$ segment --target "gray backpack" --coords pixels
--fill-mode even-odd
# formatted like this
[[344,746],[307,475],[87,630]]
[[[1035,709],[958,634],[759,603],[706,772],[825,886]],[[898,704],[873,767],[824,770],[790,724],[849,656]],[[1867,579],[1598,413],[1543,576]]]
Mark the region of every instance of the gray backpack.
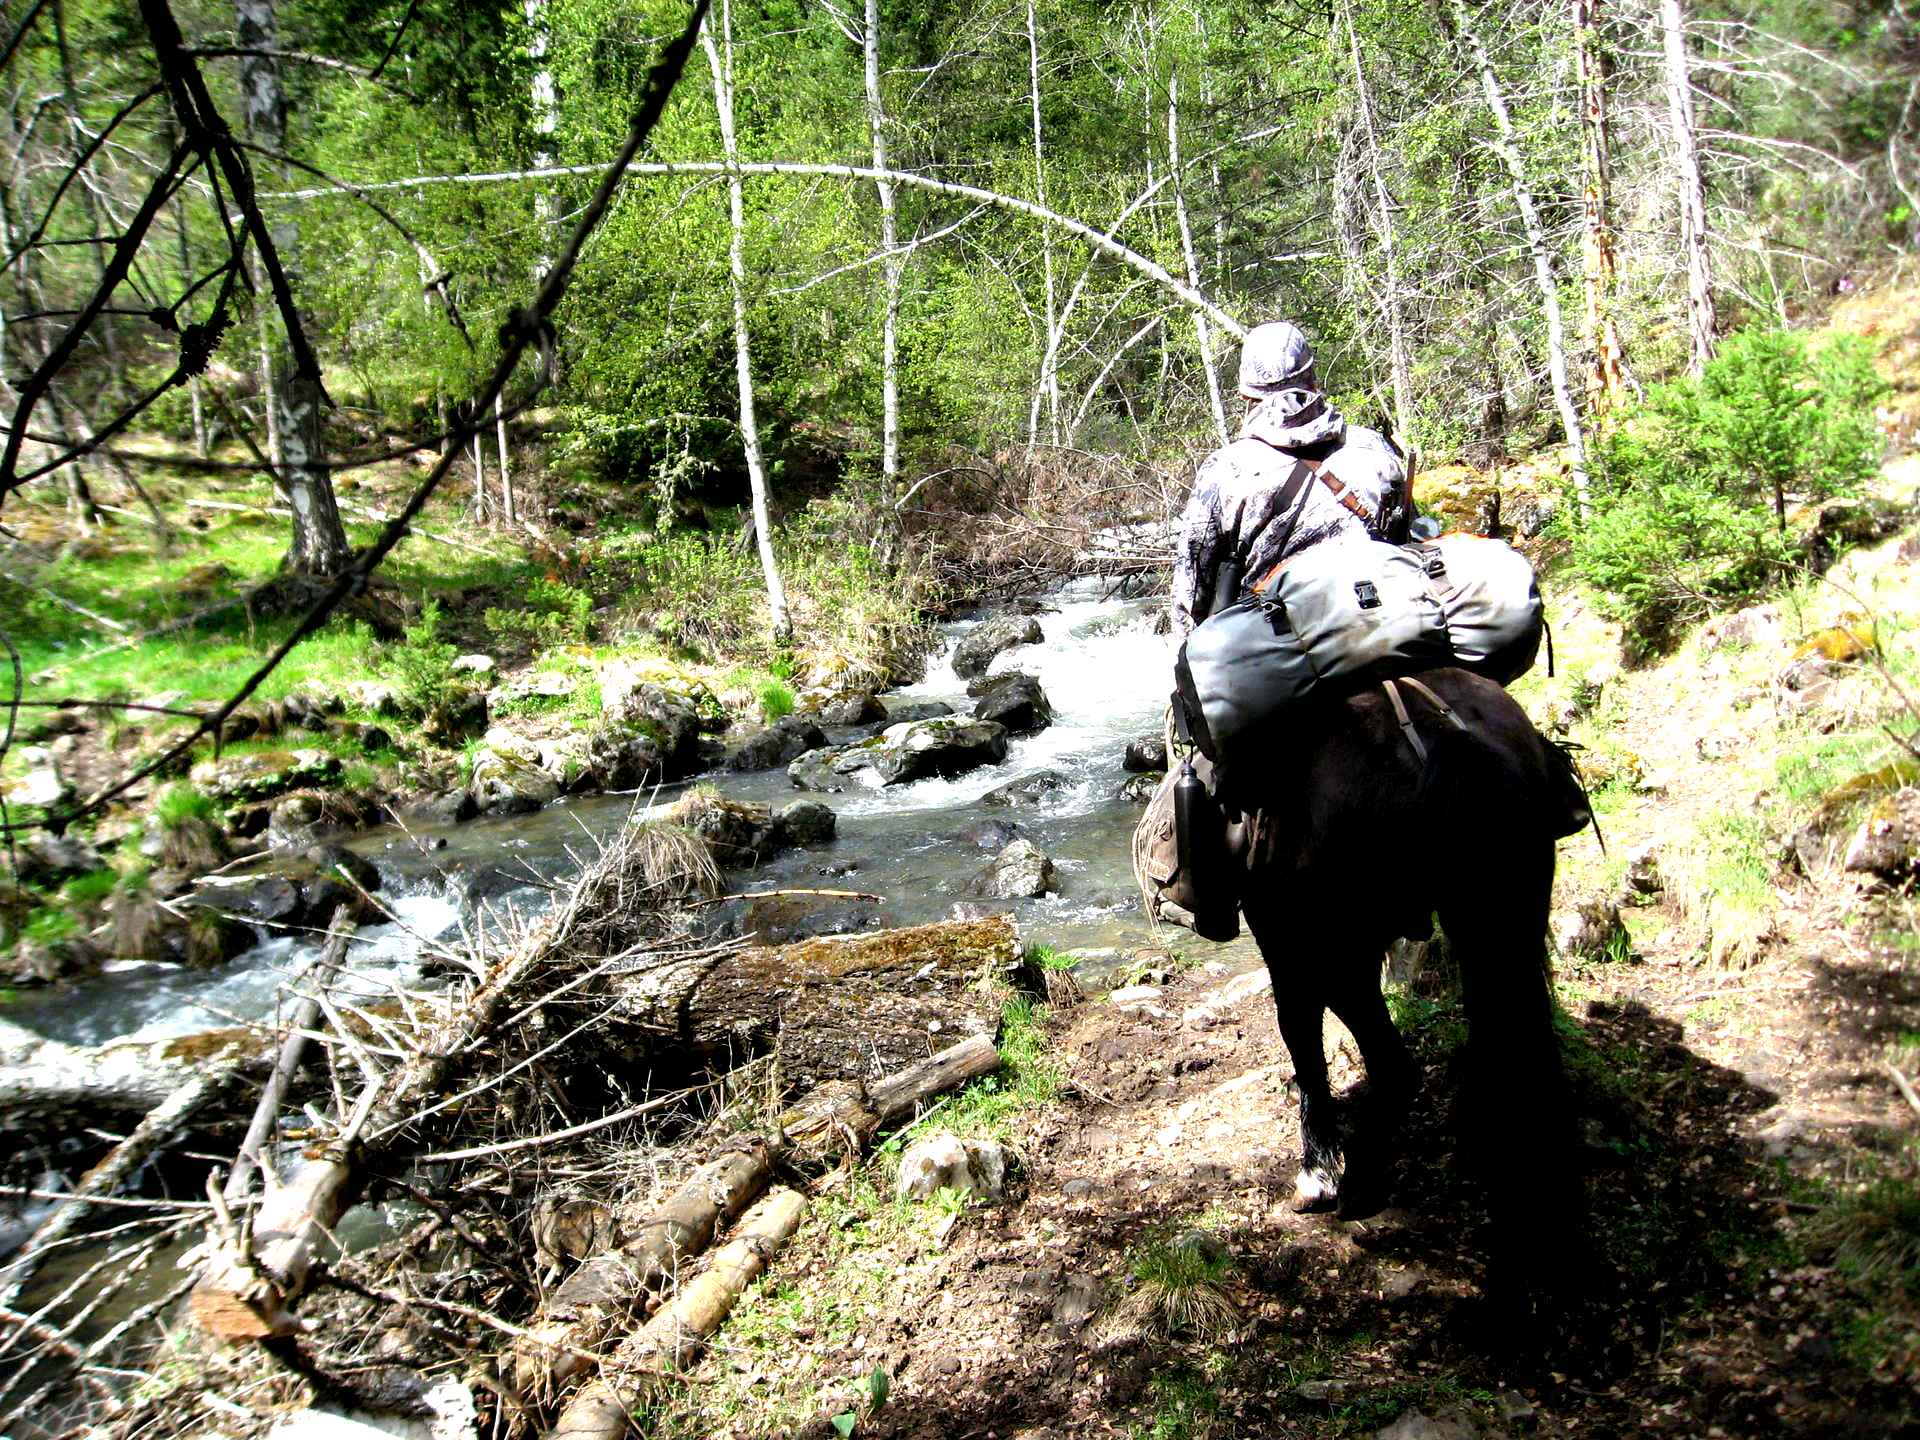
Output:
[[1196,745],[1216,761],[1228,762],[1242,740],[1260,736],[1273,720],[1328,684],[1374,681],[1454,664],[1506,685],[1533,666],[1544,629],[1544,613],[1532,567],[1525,557],[1503,542],[1470,535],[1451,535],[1404,546],[1361,540],[1337,540],[1314,546],[1259,581],[1261,591],[1211,615],[1191,633],[1176,663],[1177,694]]

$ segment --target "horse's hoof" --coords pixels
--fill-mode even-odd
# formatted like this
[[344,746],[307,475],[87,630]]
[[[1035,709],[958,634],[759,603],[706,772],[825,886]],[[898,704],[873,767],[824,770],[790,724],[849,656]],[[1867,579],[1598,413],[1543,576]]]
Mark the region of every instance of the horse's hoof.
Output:
[[1295,1177],[1296,1192],[1293,1202],[1293,1210],[1300,1214],[1329,1213],[1339,1209],[1340,1199],[1337,1183],[1323,1171],[1303,1169]]

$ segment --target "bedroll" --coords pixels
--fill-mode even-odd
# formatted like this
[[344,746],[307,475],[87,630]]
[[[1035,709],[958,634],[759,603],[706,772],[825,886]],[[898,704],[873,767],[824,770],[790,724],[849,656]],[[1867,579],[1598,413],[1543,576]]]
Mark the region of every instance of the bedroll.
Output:
[[1238,602],[1211,616],[1191,633],[1176,662],[1176,685],[1195,743],[1209,758],[1224,762],[1280,714],[1327,687],[1369,682],[1455,664],[1506,686],[1533,666],[1545,626],[1544,611],[1531,563],[1506,543],[1468,534],[1403,546],[1367,541],[1335,541],[1314,547],[1288,563],[1264,593]]

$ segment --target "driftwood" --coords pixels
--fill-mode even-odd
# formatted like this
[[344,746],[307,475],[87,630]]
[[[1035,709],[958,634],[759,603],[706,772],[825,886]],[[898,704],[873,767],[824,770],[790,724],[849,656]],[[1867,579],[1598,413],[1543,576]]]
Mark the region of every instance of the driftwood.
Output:
[[[416,1149],[422,1134],[421,1118],[436,1110],[494,1033],[572,986],[566,979],[632,954],[637,917],[652,912],[663,894],[679,897],[687,887],[686,865],[696,860],[643,824],[629,824],[585,871],[570,893],[504,957],[489,965],[473,988],[414,1030],[408,1057],[370,1079],[337,1122],[337,1132],[284,1182],[269,1173],[264,1197],[250,1224],[223,1223],[191,1296],[190,1311],[205,1331],[225,1341],[258,1340],[291,1334],[298,1324],[291,1307],[303,1289],[320,1246],[371,1171]],[[712,963],[717,952],[703,951],[699,963]],[[529,995],[538,984],[545,997]]]
[[230,1203],[246,1195],[253,1173],[260,1168],[260,1153],[273,1133],[282,1103],[304,1056],[309,1037],[322,1011],[322,994],[338,970],[354,931],[349,908],[343,905],[335,909],[323,951],[294,979],[296,984],[303,980],[312,986],[312,993],[303,997],[290,1018],[277,1061],[270,1074],[224,1188],[224,1196]]
[[585,1260],[556,1290],[513,1353],[512,1373],[522,1395],[542,1396],[589,1368],[588,1355],[626,1321],[650,1291],[668,1288],[679,1269],[706,1247],[720,1224],[738,1214],[766,1187],[777,1164],[817,1168],[843,1156],[857,1158],[882,1129],[911,1116],[922,1102],[997,1069],[1001,1060],[992,1039],[977,1035],[901,1072],[867,1086],[857,1082],[828,1082],[777,1118],[775,1136],[749,1138],[740,1147],[705,1164],[621,1246]]
[[930,1046],[997,1032],[1001,1003],[998,982],[1008,981],[1021,960],[1017,935],[1009,918],[997,916],[770,947],[741,947],[722,954],[675,959],[625,975],[614,992],[619,1002],[609,1018],[631,1038],[617,1041],[639,1066],[659,1053],[739,1058],[744,1051],[778,1050],[783,1081],[797,1089],[906,1068],[925,1058]]
[[768,1196],[744,1217],[733,1239],[715,1255],[706,1269],[680,1288],[675,1298],[621,1344],[602,1376],[582,1388],[565,1409],[548,1440],[619,1440],[627,1431],[633,1411],[645,1401],[646,1379],[668,1369],[681,1369],[696,1356],[704,1340],[720,1326],[743,1291],[763,1272],[772,1257],[796,1230],[806,1210],[806,1199],[795,1190],[781,1189]]

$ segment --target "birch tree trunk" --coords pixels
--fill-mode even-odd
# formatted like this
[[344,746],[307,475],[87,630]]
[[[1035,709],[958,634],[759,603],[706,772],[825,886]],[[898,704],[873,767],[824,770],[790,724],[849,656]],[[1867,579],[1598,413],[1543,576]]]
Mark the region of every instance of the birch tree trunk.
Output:
[[1715,317],[1707,243],[1704,186],[1699,163],[1686,42],[1686,18],[1683,0],[1661,0],[1660,9],[1664,46],[1668,108],[1680,198],[1682,244],[1687,270],[1691,373],[1697,377],[1713,357],[1715,345]]
[[[552,166],[554,137],[557,130],[557,87],[547,58],[551,39],[547,0],[524,0],[524,13],[529,32],[528,52],[534,68],[531,84],[531,109],[536,142],[534,156],[535,168]],[[535,280],[543,280],[551,266],[550,250],[558,209],[552,191],[542,188],[535,192],[534,209],[540,236],[541,250],[535,264]]]
[[[897,254],[897,220],[894,188],[890,181],[877,181],[884,263],[884,311],[882,341],[883,420],[882,441],[882,476],[889,496],[898,492],[900,470],[899,445],[898,324],[904,257]],[[880,80],[880,38],[878,0],[866,0],[862,34],[867,110],[874,170],[884,172],[888,167],[885,134],[886,119]]]
[[1586,385],[1589,414],[1599,419],[1618,405],[1624,389],[1624,354],[1613,312],[1616,283],[1616,258],[1610,220],[1610,137],[1607,109],[1608,65],[1599,44],[1598,14],[1602,0],[1571,0],[1581,107],[1583,151],[1583,284],[1586,339],[1591,356]]
[[[1029,420],[1029,453],[1037,441],[1039,412],[1043,396],[1049,415],[1049,435],[1054,444],[1059,442],[1060,398],[1058,367],[1061,336],[1057,312],[1053,250],[1050,229],[1042,227],[1045,344],[1039,392],[1035,396]],[[1027,0],[1026,12],[1029,55],[1030,103],[1036,205],[1047,208],[1040,94],[1039,57],[1035,0]]]
[[1371,94],[1358,42],[1351,1],[1343,8],[1359,112],[1368,158],[1368,169],[1379,217],[1377,227],[1381,247],[1385,289],[1380,303],[1388,331],[1390,376],[1394,399],[1394,425],[1403,446],[1410,445],[1413,408],[1409,357],[1399,283],[1397,233],[1391,196],[1386,185],[1383,156],[1375,121]]
[[[350,561],[350,548],[339,513],[326,460],[321,387],[316,376],[300,374],[278,321],[267,320],[273,335],[271,368],[280,442],[280,469],[293,517],[293,534],[285,567],[294,573],[321,576],[336,575]],[[274,0],[235,0],[236,43],[246,54],[238,61],[246,129],[255,142],[276,153],[285,153],[286,106],[277,57],[271,53],[279,48]],[[275,226],[275,242],[290,280],[296,275],[298,257],[297,230],[291,218]]]
[[730,225],[729,257],[739,400],[739,420],[749,480],[757,544],[766,586],[774,639],[783,646],[791,642],[792,628],[785,594],[773,550],[767,484],[756,420],[745,286],[744,240],[745,234],[743,189],[733,111],[734,73],[730,0],[721,0],[721,43],[714,41],[711,11],[701,29],[701,41],[711,67],[717,115],[727,169]]
[[[1177,62],[1169,73],[1167,120],[1170,171],[1187,282],[1197,288],[1201,280],[1196,254],[1182,173],[1178,100],[1179,76]],[[1232,440],[1215,362],[1211,330],[1205,315],[1195,310],[1193,318],[1205,379],[1209,405],[1219,442],[1224,446]]]
[[502,516],[507,525],[516,521],[514,498],[509,465],[507,431],[502,410],[496,402],[494,413],[495,428],[502,499]]
[[1527,178],[1515,127],[1489,53],[1471,24],[1462,0],[1451,0],[1456,28],[1477,70],[1497,135],[1493,147],[1508,170],[1513,198],[1521,218],[1546,321],[1550,382],[1569,451],[1577,502],[1583,519],[1589,511],[1590,503],[1583,430],[1568,375],[1564,326],[1553,263],[1531,185]]

